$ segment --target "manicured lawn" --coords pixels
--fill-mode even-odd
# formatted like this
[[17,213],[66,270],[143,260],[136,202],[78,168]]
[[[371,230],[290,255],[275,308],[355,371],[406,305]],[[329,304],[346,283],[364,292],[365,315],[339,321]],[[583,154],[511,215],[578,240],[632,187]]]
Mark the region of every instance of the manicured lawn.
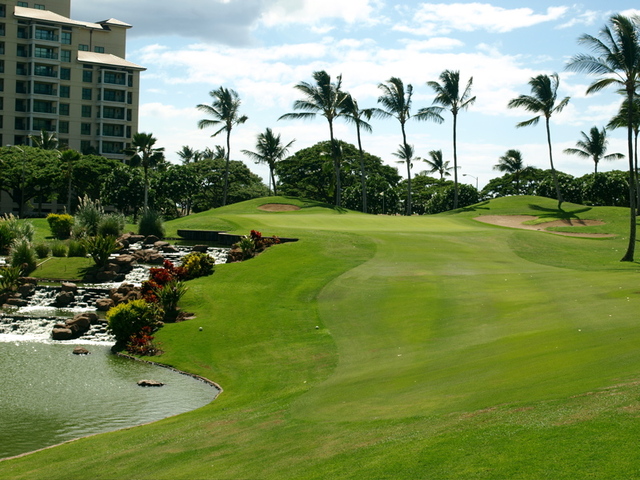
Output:
[[[370,216],[316,206],[292,199],[260,199],[207,212],[169,223],[167,233],[181,228],[259,230],[265,234],[300,238],[299,242],[280,245],[245,263],[219,266],[213,276],[192,281],[182,307],[197,314],[197,319],[165,326],[157,337],[165,354],[158,360],[217,381],[225,391],[207,407],[153,424],[97,436],[0,463],[0,478],[122,479],[527,479],[638,478],[637,438],[640,433],[640,351],[638,265],[618,262],[626,246],[627,210],[563,204],[563,212],[554,211],[554,200],[532,197],[494,200],[456,213],[427,217]],[[605,220],[607,225],[587,228],[618,236],[598,240],[562,237],[540,232],[495,227],[472,220],[480,214],[528,214]],[[298,212],[266,213],[256,209],[261,203],[288,202],[304,207]]]

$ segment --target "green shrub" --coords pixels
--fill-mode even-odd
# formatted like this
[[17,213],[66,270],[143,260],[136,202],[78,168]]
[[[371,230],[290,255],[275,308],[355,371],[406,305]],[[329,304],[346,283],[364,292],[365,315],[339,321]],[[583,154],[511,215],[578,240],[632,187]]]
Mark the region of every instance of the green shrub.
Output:
[[0,216],[0,253],[6,253],[9,249],[14,241],[21,239],[25,239],[28,241],[32,241],[35,231],[35,229],[31,222],[20,220],[11,214]]
[[164,231],[163,220],[161,216],[156,212],[148,209],[143,212],[140,218],[138,226],[138,233],[145,236],[152,235],[162,238],[164,237]]
[[120,214],[109,214],[103,216],[100,220],[97,230],[97,234],[103,236],[109,236],[119,237],[124,230],[125,224],[125,217]]
[[51,213],[46,218],[53,236],[58,239],[64,239],[69,238],[74,224],[74,219],[71,215],[67,214],[55,214]]
[[104,267],[107,263],[110,255],[117,250],[118,244],[113,236],[96,236],[94,237],[88,237],[82,240],[87,252],[92,258],[97,267]]
[[79,231],[83,232],[88,236],[95,236],[98,232],[98,227],[104,213],[99,201],[95,201],[95,202],[85,195],[85,196],[79,199],[79,204],[75,214],[76,223],[80,227]]
[[46,243],[39,243],[34,246],[34,248],[36,253],[39,259],[47,258],[51,251],[51,250],[50,246]]
[[85,245],[82,241],[78,240],[70,240],[68,243],[68,257],[87,257],[87,249]]
[[244,235],[236,245],[241,250],[243,259],[247,259],[252,258],[255,254],[255,244],[252,238]]
[[14,233],[11,231],[10,227],[7,223],[0,220],[0,254],[8,252],[11,245],[15,239]]
[[0,269],[0,294],[13,292],[16,291],[19,283],[19,279],[21,275],[21,267],[16,267],[8,266]]
[[180,300],[184,295],[188,289],[188,288],[184,282],[175,279],[170,281],[166,284],[155,289],[155,294],[161,307],[164,312],[164,321],[175,321],[178,313],[178,304]]
[[198,278],[198,277],[211,275],[214,271],[215,267],[215,260],[207,254],[198,252],[191,252],[184,257],[182,261],[182,266],[186,272],[186,278],[191,279]]
[[117,343],[121,345],[126,343],[132,336],[137,335],[146,327],[152,332],[157,330],[161,325],[162,312],[157,304],[149,303],[141,299],[120,304],[112,308],[107,312],[106,316],[108,323],[108,331],[114,335]]
[[27,275],[34,271],[37,265],[37,261],[35,249],[29,241],[25,239],[20,239],[15,242],[12,247],[10,253],[10,265],[13,267],[20,267],[23,275]]
[[55,257],[63,257],[67,256],[67,247],[64,242],[60,242],[58,241],[51,244],[51,248],[52,256]]

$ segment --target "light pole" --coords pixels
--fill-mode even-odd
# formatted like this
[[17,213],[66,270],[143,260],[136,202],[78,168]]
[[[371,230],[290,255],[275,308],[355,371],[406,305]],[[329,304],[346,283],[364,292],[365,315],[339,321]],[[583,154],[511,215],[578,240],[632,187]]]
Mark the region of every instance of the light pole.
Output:
[[20,195],[19,214],[19,218],[23,218],[24,198],[24,185],[26,162],[26,154],[24,150],[20,147],[15,145],[7,145],[7,148],[15,148],[19,150],[22,154],[22,168],[20,186]]
[[467,174],[463,174],[463,176],[468,176],[474,178],[476,182],[476,190],[478,190],[478,177],[472,176],[474,175]]

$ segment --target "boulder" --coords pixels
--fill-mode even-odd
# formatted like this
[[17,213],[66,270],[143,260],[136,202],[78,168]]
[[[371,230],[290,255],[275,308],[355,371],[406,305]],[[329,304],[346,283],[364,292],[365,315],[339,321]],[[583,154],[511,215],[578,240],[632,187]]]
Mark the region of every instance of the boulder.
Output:
[[154,244],[156,242],[160,240],[157,236],[153,235],[149,235],[144,239],[143,244],[148,245]]
[[159,240],[159,241],[154,242],[154,248],[159,249],[161,249],[170,245],[169,242]]
[[61,290],[64,292],[70,292],[77,293],[78,288],[76,284],[75,283],[67,282],[62,282],[61,285]]
[[28,300],[25,299],[18,296],[13,296],[15,297],[11,297],[6,300],[6,304],[11,306],[18,307],[24,307],[28,305]]
[[206,245],[196,245],[192,247],[192,251],[195,252],[202,253],[206,253],[208,249],[208,246]]
[[107,282],[114,281],[118,274],[116,272],[109,270],[105,271],[97,272],[96,276],[96,280],[100,282]]
[[37,279],[32,277],[20,277],[19,279],[19,283],[23,285],[26,284],[37,285]]
[[75,355],[88,355],[90,352],[85,348],[80,346],[76,346],[73,351],[72,353]]
[[36,288],[36,285],[28,283],[22,285],[18,287],[18,292],[21,296],[22,297],[27,297],[33,294]]
[[66,328],[54,328],[52,332],[52,339],[55,340],[68,340],[72,338],[73,338],[73,333],[70,329]]
[[161,249],[163,253],[178,253],[179,251],[180,250],[176,247],[172,245],[169,245],[162,247],[162,249]]
[[74,293],[70,291],[61,291],[56,297],[54,304],[55,307],[60,308],[66,307],[72,303],[75,299]]
[[97,299],[95,303],[96,305],[96,309],[99,311],[107,311],[115,305],[115,301],[110,298],[100,298],[102,299]]
[[152,380],[141,380],[137,382],[138,387],[139,386],[146,387],[160,387],[164,385],[164,383],[158,381]]
[[121,266],[132,266],[136,263],[136,259],[133,255],[129,254],[122,254],[117,256],[111,261],[115,264]]

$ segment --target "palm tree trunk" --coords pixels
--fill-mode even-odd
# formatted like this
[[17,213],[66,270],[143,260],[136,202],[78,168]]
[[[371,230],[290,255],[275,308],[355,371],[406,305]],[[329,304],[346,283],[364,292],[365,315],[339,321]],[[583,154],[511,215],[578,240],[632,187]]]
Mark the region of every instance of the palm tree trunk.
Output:
[[229,169],[230,161],[230,128],[227,128],[227,147],[225,165],[224,183],[223,196],[222,206],[225,206],[227,202],[228,188]]
[[357,135],[358,144],[359,150],[359,154],[361,174],[362,203],[362,212],[367,214],[367,204],[366,181],[366,175],[364,161],[364,153],[362,148],[361,141],[360,127],[358,123],[356,123]]
[[67,212],[65,213],[71,214],[71,195],[72,183],[71,172],[68,172],[68,177],[69,175],[68,182],[68,189],[67,193],[68,195],[67,208]]
[[454,203],[453,208],[454,210],[458,208],[458,176],[457,153],[457,115],[455,112],[453,115],[453,146],[454,168]]
[[550,131],[550,124],[549,117],[546,117],[546,127],[548,142],[548,148],[549,152],[550,164],[552,172],[552,176],[557,195],[558,204],[558,208],[560,211],[563,200],[560,189],[558,180],[557,173],[554,167],[552,152],[552,147]]
[[[406,215],[411,216],[412,214],[412,187],[411,183],[410,162],[411,159],[406,159],[408,175],[407,182],[407,204],[405,210]],[[404,126],[404,123],[401,123],[401,127],[405,152],[407,152],[407,147],[406,134]]]
[[340,161],[336,141],[334,138],[333,126],[331,121],[329,121],[330,133],[330,142],[331,154],[334,165],[335,183],[336,187],[335,196],[335,207],[341,207],[341,184],[340,165]]
[[[633,108],[628,108],[628,133],[627,137],[629,165],[629,183],[630,217],[629,244],[626,252],[621,261],[633,262],[635,249],[636,237],[636,176],[634,166],[633,135],[632,129],[633,115]],[[633,104],[635,89],[635,85],[627,88],[628,102],[629,107]]]
[[638,210],[640,206],[640,185],[638,185],[638,135],[639,131],[634,129],[634,162],[635,166],[636,184],[636,215],[639,214]]
[[146,211],[148,208],[148,189],[149,185],[148,180],[148,167],[147,165],[143,165],[144,175],[144,210]]

